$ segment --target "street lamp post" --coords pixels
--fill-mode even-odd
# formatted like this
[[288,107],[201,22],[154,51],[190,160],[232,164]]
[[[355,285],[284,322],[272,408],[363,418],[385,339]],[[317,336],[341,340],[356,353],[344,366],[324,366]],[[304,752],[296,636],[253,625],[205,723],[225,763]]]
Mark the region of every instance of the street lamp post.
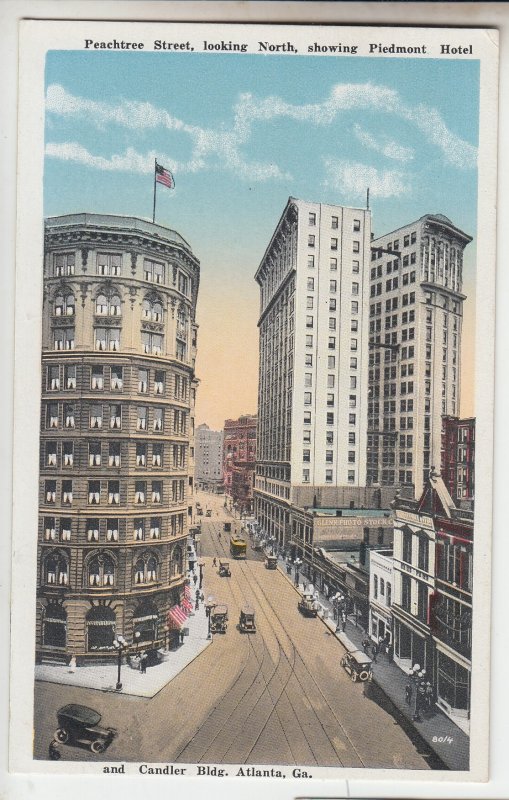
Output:
[[141,636],[141,632],[138,630],[134,632],[134,638],[136,646],[136,654],[138,654],[139,644]]
[[299,571],[302,564],[302,560],[300,558],[296,558],[294,562],[295,574],[295,585],[298,586],[299,578]]
[[414,712],[412,716],[412,721],[422,721],[419,713],[420,709],[420,698],[419,687],[425,675],[425,669],[421,670],[420,664],[416,663],[410,670],[409,674],[414,685],[414,692],[415,696],[414,701]]
[[213,597],[209,596],[205,604],[205,608],[208,621],[208,632],[207,639],[212,639],[211,624],[211,613],[216,604]]
[[201,559],[198,564],[199,568],[199,589],[203,588],[202,587],[203,579],[203,569],[205,565],[205,562]]
[[117,651],[118,655],[118,670],[117,677],[116,690],[119,691],[122,689],[121,677],[121,673],[122,655],[127,647],[127,642],[121,634],[118,634],[116,638],[113,641],[113,645]]

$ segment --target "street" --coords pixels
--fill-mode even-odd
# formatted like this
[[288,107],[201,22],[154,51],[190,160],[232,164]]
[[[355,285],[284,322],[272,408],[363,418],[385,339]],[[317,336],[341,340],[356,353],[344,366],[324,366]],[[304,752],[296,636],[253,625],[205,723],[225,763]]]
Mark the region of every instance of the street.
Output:
[[[75,702],[91,706],[102,714],[101,725],[115,727],[119,733],[105,754],[94,756],[87,750],[62,745],[62,758],[70,760],[136,761],[194,763],[308,765],[381,768],[430,769],[430,764],[422,750],[401,727],[390,703],[372,686],[353,682],[339,663],[344,648],[319,619],[302,617],[297,608],[298,595],[290,581],[278,570],[266,570],[262,556],[248,547],[246,561],[229,558],[229,535],[223,530],[226,519],[240,531],[240,524],[223,507],[224,498],[201,492],[196,494],[203,507],[212,509],[212,517],[201,516],[201,557],[205,560],[203,593],[228,606],[229,620],[227,633],[214,635],[214,642],[155,696],[150,699],[40,682],[36,682],[35,758],[47,758],[48,746],[56,727],[55,711],[66,703]],[[257,633],[241,634],[237,627],[241,607],[247,603],[255,609]],[[212,558],[230,560],[231,578],[219,577]]]

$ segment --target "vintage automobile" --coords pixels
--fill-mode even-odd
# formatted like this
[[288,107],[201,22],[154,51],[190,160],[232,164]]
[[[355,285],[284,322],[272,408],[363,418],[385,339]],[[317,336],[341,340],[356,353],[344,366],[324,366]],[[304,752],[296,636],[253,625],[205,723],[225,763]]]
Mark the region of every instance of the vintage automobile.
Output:
[[241,610],[239,621],[239,628],[240,632],[252,633],[256,632],[255,617],[255,613],[253,608],[249,606],[243,606]]
[[231,532],[231,522],[224,522],[224,531],[227,532]]
[[207,517],[211,517],[212,515],[212,511],[211,509],[207,509],[205,515]]
[[75,704],[68,704],[57,711],[58,727],[54,736],[57,741],[64,744],[89,747],[94,754],[103,753],[111,743],[117,732],[115,729],[97,727],[101,719],[101,714],[86,706]]
[[343,633],[339,633],[338,638],[347,651],[341,659],[340,663],[345,669],[350,676],[353,682],[359,681],[363,682],[372,679],[372,659],[362,650],[358,649],[356,645]]
[[219,563],[219,575],[222,577],[230,577],[231,573],[229,563],[228,561],[224,561],[220,560]]
[[312,617],[316,617],[318,613],[318,605],[314,598],[312,594],[304,594],[298,603],[298,610],[305,616]]
[[227,629],[228,617],[228,607],[224,604],[218,604],[211,610],[210,621],[210,629],[212,633],[225,633]]
[[270,570],[274,570],[277,569],[277,565],[278,561],[277,556],[270,554],[266,553],[265,556],[265,567]]

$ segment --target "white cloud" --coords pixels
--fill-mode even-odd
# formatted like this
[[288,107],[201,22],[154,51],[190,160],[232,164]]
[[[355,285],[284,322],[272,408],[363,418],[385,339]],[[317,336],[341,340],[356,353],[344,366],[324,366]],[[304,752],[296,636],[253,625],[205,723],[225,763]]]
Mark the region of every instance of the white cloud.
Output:
[[382,154],[388,158],[404,162],[411,160],[414,156],[413,149],[401,145],[394,141],[390,140],[385,137],[381,140],[376,139],[372,134],[362,128],[359,124],[354,124],[354,133],[358,140],[367,147]]
[[[326,99],[318,103],[295,105],[275,96],[257,98],[249,93],[241,94],[233,109],[233,123],[231,127],[218,130],[192,125],[147,102],[123,100],[110,104],[72,95],[63,87],[57,84],[49,85],[47,92],[47,109],[49,113],[69,117],[84,118],[102,128],[108,124],[115,124],[128,129],[139,131],[161,128],[186,135],[190,139],[191,153],[188,162],[169,162],[168,166],[177,171],[195,171],[217,165],[241,178],[256,181],[291,177],[275,163],[249,162],[242,153],[242,147],[249,144],[254,124],[284,118],[314,125],[330,125],[341,113],[353,110],[388,114],[401,119],[417,128],[426,139],[441,150],[446,162],[461,169],[475,167],[477,149],[450,131],[437,110],[424,106],[406,107],[397,91],[370,83],[335,85]],[[366,146],[393,160],[406,161],[413,157],[413,151],[391,140],[379,141],[358,126],[357,135]],[[113,156],[109,159],[81,154],[84,162],[101,169],[123,169],[122,163],[130,161],[127,150],[125,155]],[[52,144],[48,149],[48,155],[59,158],[67,158],[65,148]],[[138,155],[143,161],[149,156]]]
[[398,170],[379,170],[372,166],[357,162],[330,158],[324,161],[327,172],[326,186],[342,192],[351,197],[364,197],[369,187],[371,196],[385,198],[398,197],[411,191],[408,176]]

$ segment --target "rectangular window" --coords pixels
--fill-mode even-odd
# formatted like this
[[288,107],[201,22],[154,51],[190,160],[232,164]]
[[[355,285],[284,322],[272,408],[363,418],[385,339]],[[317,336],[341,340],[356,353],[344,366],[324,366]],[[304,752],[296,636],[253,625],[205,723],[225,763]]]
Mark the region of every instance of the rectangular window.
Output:
[[309,328],[313,328],[314,320],[313,316],[312,315],[308,315],[307,317],[306,315],[306,327]]
[[328,339],[328,348],[331,349],[335,349],[336,345],[336,338],[333,336],[329,336]]
[[353,282],[352,285],[351,293],[353,296],[357,296],[359,293],[359,283],[357,282]]
[[112,366],[111,371],[110,386],[112,390],[122,390],[123,386],[123,368],[118,366]]
[[337,271],[337,258],[333,257],[331,257],[330,260],[330,270],[335,271]]
[[333,250],[334,251],[338,249],[338,239],[336,238],[331,238],[331,250]]
[[310,212],[309,215],[309,225],[311,226],[315,226],[316,224],[316,213],[312,212]]
[[305,392],[304,395],[304,404],[306,405],[310,405],[312,402],[312,393],[310,392]]
[[313,336],[311,335],[306,335],[306,347],[313,347]]
[[76,365],[69,365],[64,368],[64,373],[65,389],[76,389]]
[[355,470],[348,470],[347,475],[347,482],[350,483],[355,483]]
[[121,463],[121,455],[120,442],[109,442],[108,466],[113,467],[120,467]]
[[303,462],[310,462],[310,450],[308,449],[304,449],[303,452]]
[[310,470],[308,469],[303,469],[303,483],[309,483],[310,477]]
[[97,274],[104,276],[118,276],[121,274],[122,260],[122,254],[117,254],[97,253]]
[[120,486],[119,481],[113,480],[108,482],[108,504],[113,505],[118,505],[120,502]]
[[308,235],[308,246],[311,247],[315,247],[315,235]]
[[146,281],[162,284],[164,281],[164,264],[148,259],[144,259],[143,266],[143,274]]
[[332,216],[331,221],[331,228],[334,229],[338,229],[338,224],[339,218],[336,216]]
[[354,240],[352,243],[352,249],[354,253],[359,253],[360,251],[360,242]]
[[100,498],[101,486],[100,481],[96,480],[88,481],[88,503],[91,504],[96,504],[96,505],[100,503]]
[[90,408],[90,428],[102,429],[102,406],[93,404]]
[[328,365],[328,369],[335,369],[335,356],[330,356],[329,354],[327,363]]
[[329,311],[336,311],[336,298],[330,298],[329,301]]
[[325,482],[328,483],[332,483],[333,479],[333,470],[331,469],[326,469],[325,472]]
[[93,467],[101,465],[101,444],[98,442],[90,442],[89,445],[89,466]]
[[310,277],[312,278],[307,278],[307,290],[309,291],[313,291],[314,289],[314,278]]

